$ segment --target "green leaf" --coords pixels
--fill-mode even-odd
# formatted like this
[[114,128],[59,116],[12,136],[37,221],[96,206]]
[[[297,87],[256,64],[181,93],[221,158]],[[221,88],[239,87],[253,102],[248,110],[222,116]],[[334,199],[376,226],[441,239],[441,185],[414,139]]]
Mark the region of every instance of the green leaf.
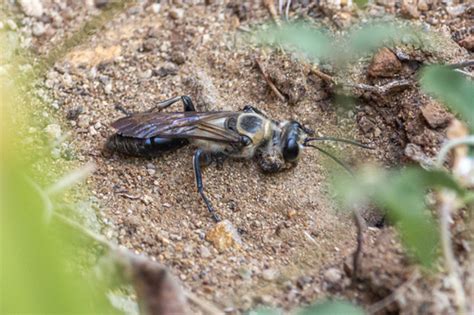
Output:
[[466,78],[461,74],[444,66],[428,66],[423,70],[420,81],[422,89],[428,94],[433,96],[462,117],[469,126],[472,132],[474,129],[474,83]]
[[450,174],[440,171],[428,171],[418,168],[410,168],[400,171],[387,172],[383,170],[373,169],[367,170],[359,174],[353,179],[338,183],[336,187],[342,193],[344,201],[348,206],[370,199],[387,212],[389,218],[399,230],[403,243],[421,264],[429,267],[435,258],[439,237],[438,228],[430,212],[426,209],[424,200],[427,188],[444,188],[452,190],[461,196],[465,196],[465,191]]
[[327,302],[318,303],[303,310],[297,313],[299,315],[365,315],[364,311],[359,307],[352,304],[348,302],[342,301],[325,301]]
[[317,58],[326,58],[331,56],[332,48],[331,40],[319,30],[304,22],[299,22],[297,23],[290,23],[284,24],[280,27],[274,26],[270,26],[266,29],[262,29],[256,33],[257,42],[261,44],[274,46],[279,45],[288,50],[301,52],[314,59]]

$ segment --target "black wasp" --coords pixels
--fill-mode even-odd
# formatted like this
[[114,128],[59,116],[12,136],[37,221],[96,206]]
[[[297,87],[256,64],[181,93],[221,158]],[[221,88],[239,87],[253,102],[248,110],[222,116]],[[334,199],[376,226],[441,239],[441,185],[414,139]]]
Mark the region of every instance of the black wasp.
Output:
[[[216,156],[247,159],[254,158],[263,171],[272,173],[281,171],[295,165],[302,149],[306,147],[313,147],[328,155],[339,164],[347,169],[345,165],[328,152],[309,143],[313,141],[340,141],[366,148],[368,147],[354,141],[329,137],[311,137],[314,132],[296,121],[276,121],[268,117],[261,111],[251,106],[246,106],[240,111],[221,111],[197,112],[189,96],[179,96],[162,102],[147,112],[131,114],[112,123],[112,127],[116,129],[116,133],[109,138],[106,145],[108,149],[130,155],[141,156],[155,156],[165,151],[173,150],[191,143],[196,149],[193,158],[193,165],[198,192],[215,221],[220,221],[220,217],[216,212],[204,192],[201,171],[201,164],[210,164]],[[184,103],[184,112],[163,112],[157,111],[171,105],[180,100]]]

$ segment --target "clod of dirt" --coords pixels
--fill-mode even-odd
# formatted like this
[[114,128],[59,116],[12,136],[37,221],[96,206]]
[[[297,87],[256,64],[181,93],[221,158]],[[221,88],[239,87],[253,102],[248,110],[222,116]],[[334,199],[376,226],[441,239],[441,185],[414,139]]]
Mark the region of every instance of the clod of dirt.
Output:
[[306,75],[299,73],[286,73],[280,69],[276,67],[272,67],[266,70],[269,77],[281,93],[287,97],[289,105],[295,105],[305,96],[306,92],[306,86],[304,79]]
[[431,102],[420,108],[423,116],[429,125],[429,126],[433,128],[446,127],[453,117],[454,116],[450,113],[443,107],[436,102]]
[[474,35],[471,35],[467,37],[459,42],[460,45],[469,51],[473,52],[474,50]]
[[374,77],[392,77],[399,73],[402,69],[402,65],[395,54],[389,49],[384,47],[379,50],[374,56],[370,65],[368,71],[369,76]]
[[203,111],[222,110],[226,110],[223,106],[225,107],[224,103],[220,102],[220,97],[218,91],[214,85],[213,81],[205,71],[201,69],[196,69],[198,70],[192,71],[193,75],[185,79],[183,83],[185,84],[187,88],[190,92],[190,95],[194,101],[196,106],[198,110]]
[[206,240],[212,243],[215,248],[220,252],[233,248],[239,249],[242,245],[242,241],[237,230],[230,221],[225,220],[216,224],[206,235]]
[[401,12],[405,17],[416,19],[420,17],[420,12],[419,12],[415,1],[405,0],[403,1],[402,2]]

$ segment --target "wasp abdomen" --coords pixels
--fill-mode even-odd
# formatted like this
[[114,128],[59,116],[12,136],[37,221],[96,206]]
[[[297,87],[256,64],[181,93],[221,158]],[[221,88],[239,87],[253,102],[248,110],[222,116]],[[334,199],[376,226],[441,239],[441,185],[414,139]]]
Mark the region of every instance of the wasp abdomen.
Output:
[[128,155],[139,156],[152,156],[157,155],[162,152],[173,150],[181,147],[189,143],[187,139],[171,139],[156,137],[141,139],[139,138],[127,137],[116,134],[109,138],[106,144],[107,149]]

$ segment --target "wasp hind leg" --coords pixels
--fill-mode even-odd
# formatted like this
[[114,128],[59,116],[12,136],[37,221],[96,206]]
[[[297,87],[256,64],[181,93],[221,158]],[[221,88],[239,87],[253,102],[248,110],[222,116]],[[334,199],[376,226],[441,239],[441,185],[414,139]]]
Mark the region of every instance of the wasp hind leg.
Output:
[[207,154],[200,149],[198,149],[195,153],[193,157],[193,165],[196,182],[198,192],[206,205],[208,210],[215,222],[220,222],[221,218],[220,217],[215,210],[208,199],[204,191],[201,168],[201,159],[205,160],[202,162],[208,163],[210,158]]
[[160,102],[156,105],[147,111],[148,112],[152,112],[156,110],[160,110],[164,109],[181,100],[184,106],[184,110],[185,112],[192,111],[196,111],[195,107],[190,97],[185,95],[181,96],[179,96],[166,100]]

